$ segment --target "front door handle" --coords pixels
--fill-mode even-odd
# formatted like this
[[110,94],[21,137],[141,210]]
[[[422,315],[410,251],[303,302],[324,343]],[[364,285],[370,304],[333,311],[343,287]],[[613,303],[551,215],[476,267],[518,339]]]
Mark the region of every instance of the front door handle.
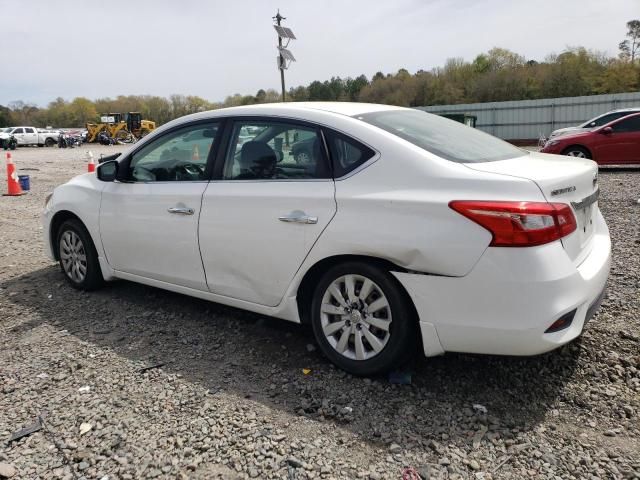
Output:
[[318,220],[318,217],[308,215],[302,211],[296,210],[287,215],[278,217],[280,221],[291,223],[312,224],[317,224]]
[[194,209],[185,207],[171,207],[167,209],[169,213],[187,215],[193,215],[194,213]]

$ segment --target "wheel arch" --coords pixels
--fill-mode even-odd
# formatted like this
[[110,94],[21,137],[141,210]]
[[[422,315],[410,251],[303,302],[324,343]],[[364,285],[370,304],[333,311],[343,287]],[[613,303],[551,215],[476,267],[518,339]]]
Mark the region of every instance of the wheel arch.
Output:
[[66,221],[71,219],[75,219],[79,221],[86,229],[86,225],[79,216],[72,212],[68,210],[60,210],[53,216],[51,222],[50,221],[49,238],[50,244],[52,248],[52,252],[57,262],[59,259],[59,255],[57,241],[57,233],[61,225]]
[[[311,304],[314,288],[321,277],[327,270],[338,264],[349,262],[360,262],[372,264],[388,272],[407,272],[408,270],[388,260],[382,258],[364,255],[344,254],[346,255],[335,255],[320,260],[310,267],[304,275],[297,289],[296,299],[300,323],[309,325],[311,320],[307,306]],[[419,317],[414,303],[406,289],[398,280],[394,275],[391,275],[392,281],[395,282],[404,296],[414,317],[416,327],[418,327]]]
[[582,150],[585,150],[588,154],[590,159],[593,159],[593,154],[589,148],[581,144],[575,143],[577,144],[572,144],[566,147],[562,150],[562,155],[566,155],[566,152],[570,150],[572,148],[578,148]]

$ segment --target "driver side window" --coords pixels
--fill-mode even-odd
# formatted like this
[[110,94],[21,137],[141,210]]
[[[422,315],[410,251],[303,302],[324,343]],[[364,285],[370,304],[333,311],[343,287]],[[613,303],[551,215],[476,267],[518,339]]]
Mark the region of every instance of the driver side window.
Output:
[[206,171],[207,160],[214,143],[218,130],[218,123],[201,123],[181,128],[163,135],[133,154],[129,165],[128,180],[136,182],[198,181],[207,180]]

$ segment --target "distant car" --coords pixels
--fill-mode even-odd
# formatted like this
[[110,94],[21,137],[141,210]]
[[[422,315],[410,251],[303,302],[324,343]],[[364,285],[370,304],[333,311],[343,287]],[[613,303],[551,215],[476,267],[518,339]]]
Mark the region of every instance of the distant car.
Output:
[[629,108],[613,110],[593,118],[578,126],[558,129],[553,131],[549,136],[549,140],[559,136],[587,131],[591,130],[598,127],[603,126],[615,120],[634,113],[640,113],[640,107],[635,108]]
[[14,130],[12,127],[9,127],[0,129],[0,147],[4,150],[15,150],[17,146],[17,141],[15,137],[10,133]]
[[297,164],[302,165],[308,164],[313,159],[314,155],[313,151],[314,147],[318,148],[317,144],[315,143],[316,139],[315,134],[311,136],[306,136],[306,138],[296,139],[297,141],[291,147],[290,155],[291,154]]
[[559,154],[577,157],[592,159],[599,164],[640,164],[640,112],[613,121],[603,126],[587,131],[563,135],[549,140],[542,149],[543,153]]
[[36,145],[40,147],[45,146],[49,147],[55,145],[58,141],[60,133],[57,131],[53,131],[45,130],[44,133],[34,127],[22,126],[17,127],[12,127],[5,129],[0,134],[0,141],[8,140],[11,136],[15,137],[18,146]]
[[[600,304],[610,266],[610,237],[598,204],[597,164],[589,160],[526,152],[483,132],[423,111],[382,105],[314,102],[253,105],[198,113],[167,123],[112,160],[99,164],[96,173],[85,173],[56,188],[45,202],[43,231],[48,255],[60,262],[61,270],[72,287],[89,291],[114,278],[125,279],[312,326],[321,351],[342,369],[361,376],[385,372],[402,364],[419,346],[428,357],[448,351],[529,356],[552,350],[578,337]],[[302,141],[313,145],[311,159],[304,165],[276,153]],[[240,145],[240,135],[255,135]]]

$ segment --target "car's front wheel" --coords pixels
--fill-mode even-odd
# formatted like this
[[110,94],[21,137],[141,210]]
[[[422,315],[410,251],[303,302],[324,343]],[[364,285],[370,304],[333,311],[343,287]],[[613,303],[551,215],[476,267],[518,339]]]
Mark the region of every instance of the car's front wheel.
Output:
[[414,353],[416,342],[416,321],[408,299],[398,282],[389,272],[368,263],[352,262],[335,266],[327,271],[316,286],[311,308],[311,317],[314,334],[323,353],[339,367],[355,375],[370,375],[388,372],[405,361]]
[[575,157],[591,159],[591,157],[590,152],[586,149],[582,147],[578,146],[571,146],[566,149],[561,153],[564,155],[571,156]]
[[58,231],[57,239],[58,257],[61,268],[68,282],[75,288],[82,290],[93,290],[101,286],[104,282],[100,268],[97,252],[88,232],[82,223],[74,218],[62,223]]

